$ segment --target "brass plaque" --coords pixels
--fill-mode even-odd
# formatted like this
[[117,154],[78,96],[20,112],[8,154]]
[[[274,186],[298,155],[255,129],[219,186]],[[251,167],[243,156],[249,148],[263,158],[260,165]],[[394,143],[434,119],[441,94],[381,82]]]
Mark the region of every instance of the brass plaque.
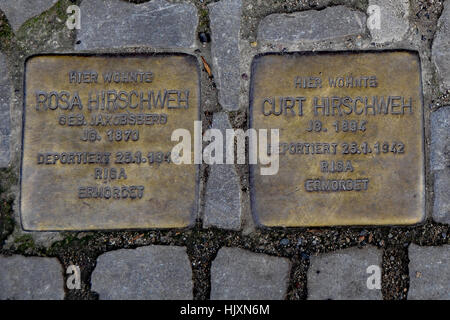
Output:
[[25,90],[21,184],[21,214],[23,229],[28,230],[84,230],[107,229],[188,227],[195,219],[197,196],[197,166],[186,164],[177,165],[171,161],[170,151],[177,142],[171,142],[171,133],[178,128],[188,129],[193,135],[194,120],[198,120],[200,104],[199,69],[196,59],[192,56],[180,54],[166,55],[57,55],[35,56],[27,60],[25,67]]
[[406,225],[421,222],[424,217],[424,179],[423,110],[420,68],[420,62],[417,54],[405,51],[391,52],[363,52],[271,54],[255,57],[252,68],[251,101],[251,126],[256,129],[279,129],[279,172],[274,175],[260,175],[260,165],[255,165],[251,170],[251,189],[252,211],[259,223],[266,226],[324,226],[347,225]]

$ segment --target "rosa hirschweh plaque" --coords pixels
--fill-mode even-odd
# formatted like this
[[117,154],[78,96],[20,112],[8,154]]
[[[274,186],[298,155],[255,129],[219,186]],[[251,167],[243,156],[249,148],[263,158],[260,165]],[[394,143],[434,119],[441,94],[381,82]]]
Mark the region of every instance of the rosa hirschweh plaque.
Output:
[[181,54],[156,54],[152,55],[51,55],[33,56],[26,61],[21,182],[21,198],[20,202],[22,223],[24,230],[80,230],[146,228],[187,227],[195,220],[197,189],[197,165],[173,164],[170,152],[175,142],[171,142],[171,134],[177,127],[193,131],[193,125],[199,116],[200,95],[198,63],[193,56]]
[[425,213],[424,184],[423,107],[419,56],[415,53],[406,51],[390,51],[386,52],[363,52],[268,54],[256,57],[252,66],[252,77],[250,102],[251,126],[256,129],[279,129],[279,145],[274,152],[279,152],[279,172],[274,175],[259,175],[259,165],[251,169],[251,201],[253,214],[260,224],[267,226],[324,226],[347,225],[406,225],[422,222]]

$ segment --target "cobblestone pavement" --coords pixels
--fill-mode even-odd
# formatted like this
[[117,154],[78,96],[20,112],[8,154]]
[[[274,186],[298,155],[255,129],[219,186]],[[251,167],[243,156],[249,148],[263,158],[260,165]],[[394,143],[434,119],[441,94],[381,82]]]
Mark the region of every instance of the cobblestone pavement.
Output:
[[[401,0],[394,2],[387,0],[285,0],[180,0],[125,1],[121,0],[40,0],[32,3],[24,0],[0,0],[0,299],[282,299],[295,300],[318,299],[449,299],[450,287],[449,257],[450,187],[450,0]],[[20,227],[19,198],[24,62],[28,56],[40,53],[118,53],[184,52],[195,56],[202,67],[201,78],[202,119],[204,128],[249,128],[248,109],[252,58],[266,52],[367,50],[404,49],[416,51],[420,54],[424,109],[426,176],[426,220],[415,226],[292,228],[262,228],[255,223],[250,208],[248,165],[200,165],[200,201],[195,226],[183,229],[77,232],[26,232]],[[368,8],[376,4],[387,21],[379,31],[367,29]],[[81,30],[66,27],[69,5],[77,5],[81,10]]]

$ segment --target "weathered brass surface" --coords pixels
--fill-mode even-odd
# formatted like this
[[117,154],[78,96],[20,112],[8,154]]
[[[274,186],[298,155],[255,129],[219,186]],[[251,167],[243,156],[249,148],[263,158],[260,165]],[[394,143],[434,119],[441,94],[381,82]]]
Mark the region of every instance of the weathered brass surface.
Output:
[[192,135],[194,122],[199,116],[199,71],[196,58],[186,55],[131,55],[81,56],[50,55],[33,57],[27,60],[26,67],[22,171],[21,176],[21,209],[22,225],[25,230],[75,230],[186,227],[194,221],[197,201],[197,166],[185,164],[179,165],[170,162],[170,151],[177,142],[171,142],[172,131],[178,128],[188,129]]
[[[280,132],[280,162],[278,174],[261,176],[258,164],[251,170],[251,190],[252,210],[259,223],[266,226],[323,226],[346,225],[406,225],[421,222],[424,217],[424,185],[423,108],[419,58],[413,52],[401,52],[330,53],[277,55],[273,54],[258,56],[253,63],[251,97],[251,127],[258,129],[278,128]],[[336,87],[330,84],[330,78],[335,79]],[[384,107],[389,101],[389,109]],[[382,105],[382,96],[386,104]]]

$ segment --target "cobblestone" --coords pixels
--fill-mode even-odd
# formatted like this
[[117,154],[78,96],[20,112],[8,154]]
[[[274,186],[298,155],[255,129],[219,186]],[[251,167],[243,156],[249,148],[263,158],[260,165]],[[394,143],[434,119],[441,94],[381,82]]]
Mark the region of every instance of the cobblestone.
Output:
[[12,256],[0,256],[0,300],[60,300],[64,298],[64,289],[63,270],[57,259],[53,258],[29,257],[24,257],[17,254]]
[[409,15],[409,0],[403,0],[393,1],[387,0],[369,0],[369,6],[378,6],[380,9],[380,28],[369,28],[371,36],[374,42],[379,43],[385,43],[399,41],[403,39],[409,28],[409,23],[408,19]]
[[286,292],[289,275],[290,263],[287,259],[274,257],[263,254],[257,254],[237,248],[222,248],[213,262],[211,269],[211,300],[255,300],[259,299],[278,300],[284,299]]
[[126,300],[131,299],[147,299],[151,300],[166,299],[176,300],[183,299],[192,299],[192,273],[189,260],[186,252],[186,248],[173,246],[156,246],[148,246],[135,249],[123,249],[105,253],[98,258],[96,267],[92,275],[92,290],[98,292],[100,299],[109,300],[122,299]]
[[375,289],[368,289],[367,284],[367,278],[371,275],[366,272],[368,267],[372,265],[378,266],[381,271],[382,256],[382,252],[376,248],[370,247],[361,249],[353,248],[338,251],[333,253],[321,254],[311,257],[310,267],[308,271],[308,300],[377,300],[382,299],[382,295],[381,290]]
[[415,300],[450,300],[450,270],[449,266],[450,262],[450,245],[446,245],[439,247],[423,247],[411,244],[409,248],[409,260],[410,258],[409,268],[410,286],[408,294],[408,299]]
[[10,125],[10,98],[12,90],[9,77],[9,73],[7,68],[6,59],[4,55],[0,54],[0,167],[4,167],[8,166],[10,159],[10,134],[11,130]]
[[[210,166],[210,171],[206,188],[205,202],[204,227],[213,226],[226,229],[239,230],[241,226],[241,199],[239,179],[233,164],[215,164]],[[224,138],[225,136],[225,130],[232,127],[226,113],[221,112],[214,114],[213,119],[212,128],[220,129]]]
[[362,12],[351,9],[344,6],[330,7],[320,11],[314,10],[310,10],[285,14],[273,14],[266,17],[262,20],[258,28],[258,40],[275,44],[280,43],[314,42],[328,40],[337,39],[352,36],[356,36],[364,34],[366,26],[366,15]]
[[450,89],[450,1],[444,1],[444,9],[441,14],[441,17],[439,18],[437,30],[435,36],[432,47],[432,59],[435,65],[437,73],[438,78],[440,82],[440,87],[442,91]]
[[219,102],[223,109],[231,111],[239,109],[240,79],[239,60],[240,62],[239,47],[239,38],[241,18],[241,0],[223,0],[209,5],[211,26],[212,40],[211,50],[213,65],[213,72],[218,88],[218,96]]
[[106,48],[114,48],[130,46],[147,46],[157,48],[193,48],[195,44],[195,33],[198,21],[197,10],[192,4],[186,3],[173,4],[162,0],[157,0],[140,4],[133,4],[118,0],[103,1],[99,0],[83,1],[80,8],[83,13],[82,26],[78,33],[75,48],[79,50]]
[[31,1],[27,0],[0,0],[0,9],[5,13],[10,24],[15,32],[20,28],[22,24],[31,18],[38,15],[47,10],[51,8],[58,0],[35,0]]
[[434,173],[434,198],[433,217],[435,221],[450,224],[450,194],[448,191],[450,188],[450,106],[447,107],[443,107],[432,113],[431,118],[431,167]]

